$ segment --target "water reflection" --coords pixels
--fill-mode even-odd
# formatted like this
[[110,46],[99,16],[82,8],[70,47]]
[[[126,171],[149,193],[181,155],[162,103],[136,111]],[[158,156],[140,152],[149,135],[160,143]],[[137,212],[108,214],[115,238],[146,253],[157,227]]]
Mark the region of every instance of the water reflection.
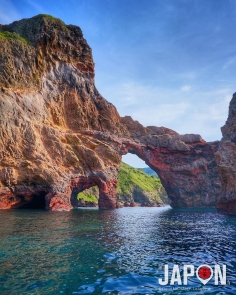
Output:
[[[81,209],[68,212],[51,212],[36,210],[18,210],[0,211],[1,220],[0,229],[1,240],[0,245],[0,294],[104,294],[153,294],[223,294],[236,294],[235,280],[236,254],[236,218],[218,214],[215,210],[174,210],[169,207],[163,208],[126,208],[108,211]],[[201,264],[227,264],[227,278],[231,283],[231,285],[215,287],[212,280],[207,284],[208,290],[202,291],[186,290],[173,292],[161,289],[157,282],[159,277],[163,277],[163,266],[166,262],[170,265],[177,264],[193,264],[197,266]],[[189,287],[198,287],[202,286],[196,278],[192,278],[189,282]]]

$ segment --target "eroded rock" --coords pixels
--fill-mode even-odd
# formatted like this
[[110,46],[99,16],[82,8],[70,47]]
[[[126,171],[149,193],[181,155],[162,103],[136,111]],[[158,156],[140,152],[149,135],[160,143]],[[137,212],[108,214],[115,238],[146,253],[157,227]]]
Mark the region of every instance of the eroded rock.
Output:
[[121,118],[115,107],[100,95],[94,84],[94,64],[91,50],[78,27],[65,25],[62,21],[42,15],[26,19],[1,27],[1,29],[17,33],[28,42],[0,38],[0,57],[2,62],[0,66],[0,173],[0,209],[19,207],[25,202],[24,196],[28,196],[28,203],[31,197],[42,191],[45,195],[46,208],[53,210],[69,210],[76,206],[75,194],[95,185],[99,187],[99,207],[105,209],[119,206],[116,201],[117,175],[122,155],[133,153],[145,161],[147,165],[157,172],[174,207],[188,207],[192,206],[215,207],[220,189],[217,166],[214,155],[218,147],[218,142],[207,143],[198,135],[191,134],[183,135],[164,127],[145,127],[130,117]]
[[229,106],[229,113],[228,118],[224,126],[221,128],[223,137],[220,143],[219,148],[216,154],[216,157],[219,168],[219,174],[222,186],[219,200],[217,205],[218,211],[225,213],[236,214],[236,92],[233,96]]

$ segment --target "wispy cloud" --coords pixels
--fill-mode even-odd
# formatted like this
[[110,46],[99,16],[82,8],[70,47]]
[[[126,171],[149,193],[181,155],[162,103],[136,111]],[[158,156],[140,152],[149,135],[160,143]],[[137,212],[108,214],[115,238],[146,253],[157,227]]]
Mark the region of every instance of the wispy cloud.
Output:
[[191,88],[191,86],[189,85],[185,85],[181,87],[181,91],[184,92],[188,92]]
[[8,0],[1,0],[0,3],[0,23],[3,24],[7,24],[12,22],[18,19],[20,19],[20,16],[17,11],[12,1]]
[[44,8],[40,5],[34,1],[30,0],[27,0],[27,1],[32,7],[36,12],[45,12]]
[[224,70],[233,65],[235,65],[236,61],[236,56],[235,56],[231,58],[223,65],[223,70]]
[[191,96],[188,91],[179,91],[180,88],[172,88],[168,89],[159,87],[153,87],[146,85],[138,85],[134,83],[120,84],[116,87],[107,88],[104,94],[107,99],[115,104],[119,112],[122,116],[131,115],[133,119],[137,120],[145,126],[151,125],[168,127],[182,134],[191,133],[201,134],[204,139],[208,141],[219,140],[221,137],[220,127],[222,127],[227,119],[229,102],[234,91],[233,87],[231,88],[219,88],[212,90],[191,92]]
[[143,108],[143,107],[136,110],[132,112],[133,117],[137,120],[138,120],[145,125],[168,126],[172,125],[174,130],[175,123],[176,125],[178,121],[181,121],[181,119],[188,110],[190,108],[190,104],[185,102],[179,102],[177,103],[171,103],[167,104],[163,103],[158,104],[152,107],[150,106]]

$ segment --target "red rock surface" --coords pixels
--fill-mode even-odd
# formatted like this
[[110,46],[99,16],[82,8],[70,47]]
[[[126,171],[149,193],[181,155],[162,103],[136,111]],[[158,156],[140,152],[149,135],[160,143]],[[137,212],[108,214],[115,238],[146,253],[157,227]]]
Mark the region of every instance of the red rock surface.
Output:
[[91,50],[78,27],[65,25],[62,21],[40,15],[30,19],[25,19],[7,26],[2,26],[1,30],[14,31],[28,40],[28,45],[19,40],[8,40],[0,38],[1,74],[0,80],[0,209],[11,208],[33,203],[37,206],[36,197],[46,200],[45,207],[51,210],[69,210],[77,204],[76,197],[78,192],[96,185],[99,189],[99,208],[115,208],[120,206],[116,202],[117,175],[122,155],[132,152],[145,161],[147,165],[157,172],[174,207],[188,207],[192,206],[215,207],[219,195],[220,187],[217,166],[214,155],[218,147],[218,142],[207,143],[198,135],[189,134],[181,135],[167,128],[150,126],[146,128],[130,117],[121,118],[115,107],[100,95],[94,84],[94,66]]

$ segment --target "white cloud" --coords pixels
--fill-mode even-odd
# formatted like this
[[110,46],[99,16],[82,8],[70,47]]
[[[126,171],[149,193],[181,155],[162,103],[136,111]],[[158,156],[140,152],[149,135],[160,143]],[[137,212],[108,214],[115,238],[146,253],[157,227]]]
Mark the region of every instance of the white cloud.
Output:
[[185,85],[181,87],[181,91],[184,92],[188,92],[191,88],[191,86],[189,85]]
[[135,120],[138,120],[145,125],[151,125],[162,126],[166,127],[166,125],[175,125],[175,123],[182,119],[182,117],[188,110],[190,106],[191,105],[185,102],[177,102],[179,103],[159,104],[143,108],[139,108],[137,111],[133,111],[132,114]]
[[116,106],[121,116],[129,115],[145,126],[151,125],[158,126],[164,126],[172,129],[182,134],[189,133],[193,133],[200,134],[206,141],[220,140],[221,136],[220,128],[224,125],[228,115],[228,110],[229,102],[235,90],[233,86],[228,88],[216,88],[215,90],[201,91],[195,85],[193,89],[198,89],[198,91],[191,91],[191,95],[186,91],[181,92],[178,87],[177,89],[170,88],[152,87],[149,85],[144,85],[132,83],[125,83],[127,84],[114,85],[99,87],[105,98]]

